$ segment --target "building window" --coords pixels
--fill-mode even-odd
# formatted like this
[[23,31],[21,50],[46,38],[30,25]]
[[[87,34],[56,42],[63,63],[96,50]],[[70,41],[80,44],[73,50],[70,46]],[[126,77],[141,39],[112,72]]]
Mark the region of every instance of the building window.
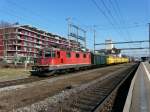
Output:
[[28,43],[24,42],[24,45],[27,46],[27,44]]
[[25,46],[24,51],[27,51],[27,48]]
[[58,50],[57,54],[57,58],[60,58],[60,52]]
[[17,46],[19,47],[16,49],[21,50],[21,46]]
[[26,31],[23,33],[26,35],[28,35],[28,32]]
[[19,40],[17,42],[18,44],[22,44],[20,43],[23,41]]
[[42,57],[42,51],[40,49],[39,54],[39,55],[37,56]]
[[86,58],[86,54],[83,54],[83,58]]
[[69,58],[71,57],[71,53],[69,52],[68,51],[66,55],[68,59]]
[[45,39],[43,35],[42,38],[43,39]]
[[79,58],[80,57],[79,53],[76,53],[76,58]]
[[52,51],[52,56],[53,58],[57,56],[55,56],[55,51]]
[[39,38],[40,38],[40,35],[35,35]]
[[32,51],[31,47],[30,49],[29,47],[29,51]]

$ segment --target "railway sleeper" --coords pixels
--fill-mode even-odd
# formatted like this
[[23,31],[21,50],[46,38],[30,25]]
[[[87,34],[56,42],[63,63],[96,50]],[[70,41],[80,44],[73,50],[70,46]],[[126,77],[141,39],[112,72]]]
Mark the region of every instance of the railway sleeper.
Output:
[[90,92],[93,93],[99,93],[100,91],[100,94],[106,93],[109,89],[105,90],[104,88],[104,90],[102,89],[100,90],[94,90]]
[[110,92],[107,90],[111,90],[109,89],[105,90],[97,91],[91,91],[91,93],[96,93],[94,94],[98,93],[100,95],[106,95]]
[[76,109],[80,111],[78,112],[84,112],[82,111],[88,112],[88,111],[93,109],[95,106],[88,105],[84,104],[75,103],[71,105],[71,108],[75,108]]
[[[102,95],[98,93],[96,94],[88,93],[86,94],[84,96],[84,93],[81,97],[81,98],[83,97],[86,98],[84,97],[91,99],[89,98],[96,99],[98,98]],[[94,96],[94,98],[91,97]]]
[[60,111],[63,112],[80,112],[78,109],[74,108],[64,108]]
[[[77,101],[77,103],[82,104],[88,105],[95,106],[95,105],[97,101],[95,100],[96,101],[86,100],[80,99],[82,100]],[[91,104],[91,102],[92,102],[92,103]],[[94,105],[94,103],[95,103],[95,104]]]
[[90,96],[91,97],[83,96],[78,98],[80,99],[88,101],[94,102],[98,101],[96,100],[100,98],[100,96],[96,98],[94,98]]

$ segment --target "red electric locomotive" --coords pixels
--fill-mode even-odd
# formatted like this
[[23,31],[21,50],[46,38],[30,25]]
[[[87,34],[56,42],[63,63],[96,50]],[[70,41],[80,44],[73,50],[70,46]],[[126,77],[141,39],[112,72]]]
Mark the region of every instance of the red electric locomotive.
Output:
[[31,74],[34,75],[45,75],[47,73],[49,74],[59,70],[76,69],[78,69],[82,67],[90,66],[91,64],[91,54],[90,52],[74,51],[69,51],[61,50],[55,49],[57,50],[52,50],[48,49],[50,50],[45,50],[42,52],[40,52],[40,56],[37,60],[37,64],[33,66],[32,67]]

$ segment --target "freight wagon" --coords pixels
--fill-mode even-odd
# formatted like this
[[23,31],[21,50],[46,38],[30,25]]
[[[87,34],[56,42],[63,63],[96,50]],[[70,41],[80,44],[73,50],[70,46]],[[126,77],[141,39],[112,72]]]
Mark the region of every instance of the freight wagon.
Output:
[[91,61],[93,65],[110,65],[114,64],[127,63],[129,62],[129,59],[125,57],[119,57],[108,55],[107,56],[98,54],[93,54],[92,58],[93,56],[93,58],[90,59],[93,61]]
[[104,55],[97,54],[91,53],[91,64],[94,65],[105,65],[106,63],[106,56]]

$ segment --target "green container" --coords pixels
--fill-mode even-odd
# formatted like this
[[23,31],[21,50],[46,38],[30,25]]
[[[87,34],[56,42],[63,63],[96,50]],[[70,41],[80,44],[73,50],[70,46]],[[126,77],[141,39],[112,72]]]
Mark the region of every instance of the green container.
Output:
[[93,58],[95,58],[93,60],[95,61],[93,61],[95,65],[102,65],[106,64],[106,56],[101,55],[97,54],[94,54]]
[[102,64],[102,65],[106,64],[106,56],[101,56],[100,60],[100,64]]

